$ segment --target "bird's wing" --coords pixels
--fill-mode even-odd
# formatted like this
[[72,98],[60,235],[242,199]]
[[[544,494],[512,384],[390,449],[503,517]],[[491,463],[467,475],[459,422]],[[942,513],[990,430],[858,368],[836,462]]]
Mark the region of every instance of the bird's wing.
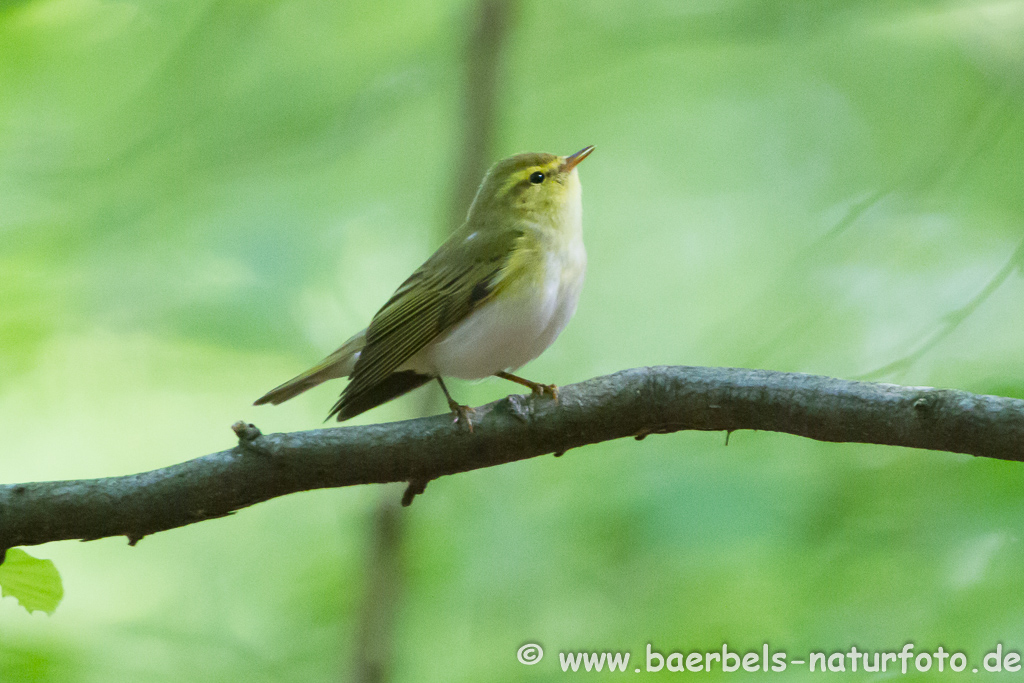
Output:
[[513,250],[516,241],[522,233],[513,230],[473,232],[466,225],[405,281],[374,317],[366,331],[366,343],[353,370],[351,379],[331,414],[340,412],[346,405],[387,378],[430,342],[459,322],[493,295],[494,287]]

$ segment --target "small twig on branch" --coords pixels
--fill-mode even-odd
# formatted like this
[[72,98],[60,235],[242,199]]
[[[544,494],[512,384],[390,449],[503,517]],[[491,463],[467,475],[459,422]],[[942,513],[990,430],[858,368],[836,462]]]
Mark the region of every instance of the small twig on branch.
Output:
[[[804,374],[739,369],[670,366],[632,369],[560,388],[558,404],[546,398],[503,399],[476,409],[473,433],[453,427],[448,414],[393,423],[263,435],[252,424],[235,423],[239,446],[168,467],[135,475],[86,480],[0,485],[0,549],[67,539],[90,540],[122,534],[134,542],[148,534],[230,514],[236,510],[284,494],[313,489],[375,483],[412,482],[409,493],[418,493],[423,482],[443,476],[520,460],[612,439],[685,430],[728,431],[747,429],[783,432],[829,442],[858,442],[940,450],[1015,461],[1024,460],[1024,400],[929,388],[858,382]],[[509,407],[525,400],[529,411]]]

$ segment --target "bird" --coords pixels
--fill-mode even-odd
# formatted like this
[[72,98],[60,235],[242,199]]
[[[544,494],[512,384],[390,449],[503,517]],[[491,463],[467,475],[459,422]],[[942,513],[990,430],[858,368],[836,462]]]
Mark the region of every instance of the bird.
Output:
[[537,357],[555,341],[576,310],[588,261],[583,241],[581,190],[577,167],[595,148],[588,145],[574,154],[521,153],[500,160],[487,171],[470,206],[465,222],[401,285],[364,328],[315,366],[264,394],[253,405],[280,404],[329,379],[350,378],[326,419],[347,420],[437,379],[457,423],[462,422],[472,431],[472,408],[454,401],[442,377],[472,380],[494,375],[530,388],[533,394],[558,399],[557,385],[533,382],[511,373]]

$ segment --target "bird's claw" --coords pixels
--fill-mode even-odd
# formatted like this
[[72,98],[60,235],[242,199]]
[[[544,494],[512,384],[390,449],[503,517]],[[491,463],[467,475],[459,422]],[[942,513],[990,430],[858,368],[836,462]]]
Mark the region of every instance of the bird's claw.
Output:
[[470,415],[475,414],[475,409],[469,406],[450,401],[448,405],[454,416],[453,424],[463,423],[471,434],[473,432],[473,426]]
[[549,396],[557,403],[559,398],[558,386],[553,384],[544,384],[536,383],[531,388],[533,395],[543,397],[545,394]]

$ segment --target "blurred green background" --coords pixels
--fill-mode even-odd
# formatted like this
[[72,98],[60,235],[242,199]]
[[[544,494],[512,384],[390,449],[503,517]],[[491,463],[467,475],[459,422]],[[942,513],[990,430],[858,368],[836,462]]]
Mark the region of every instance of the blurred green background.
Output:
[[[716,649],[789,651],[916,648],[964,650],[976,663],[995,644],[1024,649],[1024,466],[941,453],[818,443],[779,434],[679,434],[616,442],[438,480],[406,511],[385,514],[392,543],[381,552],[377,519],[403,488],[358,488],[291,495],[212,521],[148,537],[131,549],[122,538],[28,549],[57,563],[67,595],[53,618],[0,599],[0,681],[369,681],[358,669],[368,641],[389,681],[561,680],[558,650],[629,650],[638,664],[648,642],[662,652]],[[442,239],[462,177],[468,52],[479,3],[462,0],[389,0],[373,3],[241,0],[0,0],[0,482],[93,477],[145,471],[232,446],[234,420],[254,421],[265,432],[318,428],[342,386],[332,382],[275,409],[250,405],[263,392],[311,365],[359,328]],[[580,168],[590,269],[578,311],[564,335],[523,374],[559,385],[645,364],[727,365],[810,372],[1024,397],[1022,241],[1024,237],[1024,1],[522,1],[510,16],[499,59],[488,161],[529,149],[568,154],[590,143],[598,149]],[[362,422],[402,419],[421,409],[433,386],[360,417]],[[480,404],[507,394],[507,382],[453,383],[459,399]],[[532,668],[515,661],[525,642],[541,643],[548,657]],[[576,674],[596,681],[627,674]]]

